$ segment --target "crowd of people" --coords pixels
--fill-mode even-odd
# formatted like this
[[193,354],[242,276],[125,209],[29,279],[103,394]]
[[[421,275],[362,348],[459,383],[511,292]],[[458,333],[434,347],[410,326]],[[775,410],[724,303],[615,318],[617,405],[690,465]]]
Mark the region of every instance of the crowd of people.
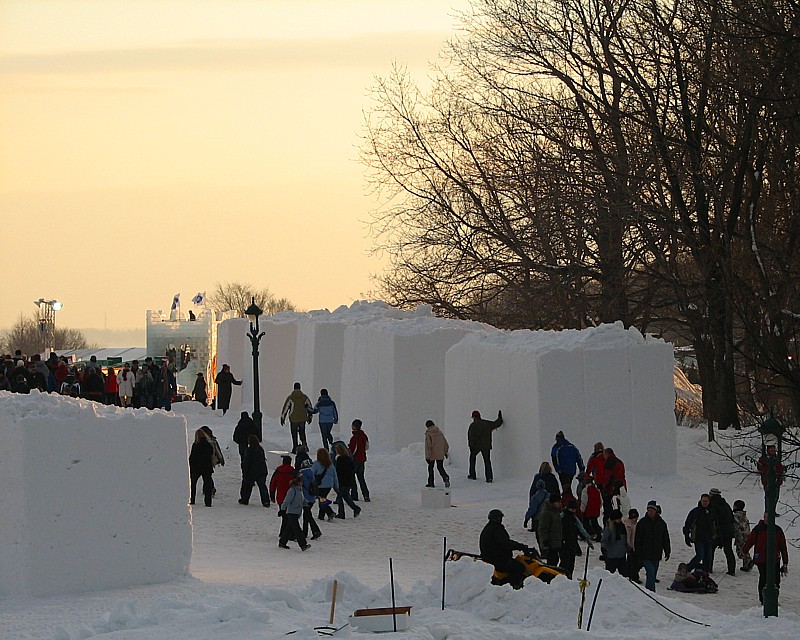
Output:
[[[644,587],[655,592],[660,561],[669,559],[673,551],[660,505],[654,499],[647,503],[643,519],[628,499],[625,466],[612,449],[597,441],[585,465],[579,449],[558,431],[548,460],[541,462],[531,484],[523,524],[535,537],[539,550],[511,539],[502,524],[503,513],[493,508],[480,539],[481,557],[511,575],[511,584],[521,588],[525,567],[512,559],[514,550],[529,551],[572,578],[576,557],[582,554],[581,541],[591,548],[598,542],[605,568],[641,584],[640,571],[645,570]],[[334,441],[331,428],[340,421],[336,404],[325,388],[313,403],[297,382],[282,406],[280,424],[289,421],[292,447],[270,476],[260,427],[243,411],[232,437],[238,448],[242,475],[239,504],[248,505],[256,486],[262,507],[276,505],[282,520],[277,546],[285,549],[292,540],[304,551],[323,534],[317,521],[344,519],[348,508],[356,518],[362,512],[358,501],[371,501],[365,474],[369,439],[359,418],[352,421],[350,442]],[[169,410],[177,389],[175,375],[166,358],[158,366],[151,357],[103,370],[94,357],[80,367],[53,353],[44,361],[37,355],[28,358],[19,351],[3,357],[0,367],[0,390],[27,394],[31,389],[89,399],[114,406]],[[714,592],[718,587],[712,578],[716,549],[723,551],[728,576],[757,567],[759,601],[766,581],[767,515],[752,529],[742,499],[729,504],[716,487],[703,494],[687,515],[681,533],[694,555],[680,565],[670,588],[680,591]],[[213,479],[214,467],[225,464],[223,453],[209,426],[196,430],[190,454],[190,504],[195,504],[197,485],[201,478],[204,505],[210,507],[216,492]],[[501,410],[495,420],[486,420],[475,410],[466,434],[469,451],[468,480],[477,480],[476,463],[479,454],[483,460],[485,482],[494,481],[491,459],[492,433],[504,424]],[[449,443],[438,426],[430,419],[425,424],[426,487],[435,487],[435,470],[447,488],[451,480],[443,464],[449,455]],[[230,404],[232,385],[240,385],[225,364],[215,378],[217,388],[216,407],[226,413]],[[784,531],[775,525],[776,585],[788,567],[788,553]],[[311,459],[306,428],[317,414],[322,446]],[[197,401],[207,404],[205,380],[200,372],[192,394]],[[759,460],[759,470],[764,485],[766,462]],[[783,478],[783,467],[777,469],[779,483]]]
[[[491,510],[480,540],[481,556],[500,572],[509,574],[512,586],[520,588],[524,579],[524,565],[513,560],[513,551],[518,550],[534,555],[572,578],[576,556],[582,554],[580,541],[591,548],[600,543],[600,559],[610,573],[616,572],[641,585],[640,570],[645,570],[645,589],[655,592],[660,561],[669,559],[673,551],[667,526],[662,516],[662,508],[654,499],[647,503],[644,518],[629,502],[624,464],[611,448],[598,441],[586,464],[577,448],[559,430],[549,459],[542,462],[532,480],[523,526],[535,534],[537,548],[511,539],[502,524],[503,513],[496,509]],[[686,544],[695,551],[693,557],[680,565],[670,588],[680,591],[716,592],[718,586],[711,577],[716,549],[722,549],[726,562],[726,574],[735,576],[737,568],[748,573],[754,565],[759,571],[758,595],[761,602],[766,578],[767,514],[751,532],[744,501],[738,499],[730,506],[719,489],[713,488],[701,495],[697,506],[687,515],[683,529]],[[492,431],[502,425],[502,414],[493,422],[482,420],[478,412],[474,412],[468,440],[471,455],[468,479],[475,479],[474,461],[477,453],[483,453],[487,482],[492,480],[490,457]],[[788,566],[788,553],[784,532],[776,525],[775,534],[777,587]],[[481,430],[481,443],[472,430]]]

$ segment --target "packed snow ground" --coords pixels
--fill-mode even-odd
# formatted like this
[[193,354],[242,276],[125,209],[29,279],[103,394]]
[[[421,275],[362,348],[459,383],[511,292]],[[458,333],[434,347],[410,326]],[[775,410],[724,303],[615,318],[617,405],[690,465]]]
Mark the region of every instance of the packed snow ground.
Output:
[[[548,586],[531,577],[522,591],[489,585],[490,566],[465,560],[447,563],[446,609],[440,610],[443,538],[451,548],[477,552],[479,535],[489,509],[499,507],[506,513],[505,523],[514,539],[533,543],[533,535],[522,528],[529,483],[505,478],[501,467],[495,469],[495,484],[467,481],[465,469],[451,466],[453,508],[421,509],[419,496],[426,479],[420,424],[420,442],[392,455],[372,450],[366,469],[373,502],[362,504],[362,517],[321,523],[323,536],[304,554],[293,543],[289,551],[277,548],[277,508],[264,509],[255,498],[248,507],[237,504],[239,485],[238,452],[231,439],[238,413],[222,416],[193,402],[174,406],[189,422],[189,435],[203,423],[210,426],[226,451],[227,465],[215,473],[217,492],[213,507],[193,506],[194,544],[190,577],[163,584],[74,595],[38,598],[0,597],[0,639],[78,640],[83,638],[177,640],[264,638],[318,638],[314,627],[327,625],[331,606],[325,594],[333,577],[344,587],[336,610],[335,627],[341,627],[356,608],[391,606],[388,558],[393,560],[397,605],[413,605],[413,628],[394,637],[433,640],[492,638],[567,638],[583,636],[576,623],[580,597],[578,582],[559,578]],[[678,475],[665,477],[629,476],[631,502],[643,513],[647,500],[658,499],[670,529],[674,554],[661,566],[657,600],[686,618],[710,625],[706,627],[680,619],[645,596],[632,583],[601,570],[596,551],[590,552],[588,598],[603,578],[590,634],[602,638],[753,638],[795,639],[800,633],[800,601],[796,549],[790,548],[790,573],[781,587],[781,617],[763,620],[756,596],[757,572],[724,575],[724,555],[718,553],[715,576],[721,589],[716,595],[679,594],[667,590],[678,562],[688,561],[692,554],[679,533],[687,512],[707,489],[719,486],[727,500],[744,499],[752,523],[757,522],[762,493],[754,481],[713,474],[724,465],[700,448],[706,439],[703,430],[678,429]],[[264,429],[265,449],[284,449],[290,442],[288,429],[269,419]],[[309,443],[316,448],[321,440],[315,423],[309,427]],[[347,626],[334,637],[362,637]],[[449,439],[464,437],[469,418],[465,416],[463,434],[447,433]],[[542,460],[531,460],[531,477]],[[576,442],[585,453],[592,443]],[[76,510],[85,497],[75,495]],[[788,537],[798,537],[798,531],[788,530]]]

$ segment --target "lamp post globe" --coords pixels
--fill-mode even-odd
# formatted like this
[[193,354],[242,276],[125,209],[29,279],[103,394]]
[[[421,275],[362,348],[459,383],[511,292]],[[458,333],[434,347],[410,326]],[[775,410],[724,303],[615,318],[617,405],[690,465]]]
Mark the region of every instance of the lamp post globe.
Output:
[[765,493],[765,502],[767,517],[766,581],[763,593],[764,617],[773,617],[778,616],[778,589],[776,583],[776,552],[775,523],[777,499],[777,476],[776,467],[780,460],[782,439],[784,428],[780,421],[771,416],[762,423],[758,429],[762,439],[762,458],[767,466]]
[[259,440],[262,440],[262,415],[260,409],[260,397],[259,366],[258,362],[259,354],[259,344],[265,332],[259,332],[259,317],[263,314],[263,310],[256,304],[254,296],[252,302],[244,312],[250,323],[248,335],[251,342],[253,359],[253,383],[254,387],[253,392],[254,393],[252,418],[257,427]]

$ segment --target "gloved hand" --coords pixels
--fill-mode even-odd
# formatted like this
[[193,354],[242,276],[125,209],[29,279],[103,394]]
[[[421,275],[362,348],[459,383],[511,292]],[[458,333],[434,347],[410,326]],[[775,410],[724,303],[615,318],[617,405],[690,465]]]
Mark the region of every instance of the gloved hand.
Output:
[[527,519],[525,519],[523,525],[523,526],[526,530],[528,527],[529,520]]
[[670,554],[665,554],[665,561],[668,561],[670,557]]
[[498,412],[498,418],[501,419],[502,419],[502,412],[500,409]]
[[783,565],[780,570],[781,575],[786,576],[788,575],[788,565]]
[[590,549],[594,549],[594,543],[593,545],[592,541],[587,541],[589,550]]
[[280,424],[281,426],[285,426],[285,419],[283,418],[280,419]]
[[686,545],[690,547],[692,546],[692,542],[689,536],[685,536],[685,541]]
[[285,511],[281,509],[278,513],[278,516],[282,517],[284,516],[286,512]]
[[312,416],[310,414],[307,418],[307,424],[311,424],[312,420]]

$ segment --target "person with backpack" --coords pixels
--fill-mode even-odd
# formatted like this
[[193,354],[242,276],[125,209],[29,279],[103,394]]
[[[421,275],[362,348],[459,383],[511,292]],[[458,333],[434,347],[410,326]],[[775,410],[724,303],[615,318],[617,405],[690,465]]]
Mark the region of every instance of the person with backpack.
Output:
[[[205,433],[208,440],[212,446],[212,474],[213,472],[213,468],[217,466],[224,466],[225,462],[224,457],[219,444],[210,427],[203,425],[201,428]],[[212,495],[216,495],[216,491],[215,484],[212,476],[211,483]]]
[[280,425],[284,427],[287,417],[290,423],[290,428],[293,446],[290,453],[295,454],[298,446],[298,437],[303,446],[308,447],[306,436],[306,423],[311,421],[311,417],[313,412],[313,406],[307,395],[302,392],[300,383],[295,381],[292,393],[287,397],[284,403],[280,418]]
[[213,487],[213,482],[212,478],[213,468],[212,460],[213,448],[202,428],[196,431],[189,458],[190,478],[190,505],[195,505],[196,490],[196,486],[199,479],[203,479],[202,493],[203,493],[205,506],[212,507]]
[[292,477],[289,488],[280,505],[280,514],[283,519],[279,537],[278,548],[288,549],[287,541],[293,536],[302,551],[308,550],[311,546],[304,535],[299,520],[305,505],[305,499],[302,486],[303,479],[300,475]]
[[558,431],[555,437],[555,443],[551,450],[551,457],[554,470],[558,474],[561,485],[562,491],[571,491],[572,481],[579,469],[582,474],[585,468],[581,455],[577,448],[565,438],[563,431]]
[[256,424],[246,411],[242,411],[238,422],[233,433],[233,440],[238,446],[240,456],[240,460],[243,464],[248,445],[250,436],[254,434],[260,443],[261,439]]
[[248,505],[254,484],[258,485],[262,506],[270,507],[269,491],[266,482],[268,470],[265,453],[254,433],[248,437],[248,445],[242,465],[242,484],[238,504]]
[[72,397],[80,397],[81,393],[81,387],[76,368],[67,369],[65,364],[63,368],[67,370],[60,387],[60,394]]
[[538,542],[538,527],[541,512],[550,495],[546,488],[543,480],[536,481],[536,489],[534,493],[530,495],[528,508],[525,515],[523,526],[527,529],[530,522],[530,527],[529,531],[535,532]]
[[327,517],[330,522],[334,519],[335,515],[331,506],[331,501],[326,498],[331,490],[339,492],[339,482],[337,473],[328,451],[323,448],[319,448],[316,455],[316,459],[312,464],[312,470],[314,474],[314,484],[317,488],[317,494],[319,502],[319,508],[318,519],[323,520]]
[[306,459],[300,465],[299,474],[303,477],[302,485],[305,499],[305,503],[303,509],[303,521],[302,525],[303,535],[307,537],[310,529],[312,535],[310,539],[313,540],[320,538],[322,533],[313,515],[313,506],[316,502],[318,489],[315,483],[311,459]]
[[292,479],[295,475],[295,470],[292,465],[292,461],[291,456],[285,455],[282,458],[282,464],[275,468],[272,475],[269,486],[270,499],[277,504],[281,504],[290,485]]
[[328,449],[332,446],[333,442],[332,437],[332,429],[334,424],[338,424],[338,411],[335,403],[329,395],[328,390],[324,388],[320,390],[320,396],[313,408],[313,413],[318,414],[318,420],[322,441],[322,447]]
[[354,464],[349,451],[344,445],[340,444],[336,447],[335,469],[338,479],[339,487],[336,502],[338,508],[337,519],[345,519],[345,514],[344,503],[346,502],[354,512],[354,517],[358,517],[361,512],[361,508],[356,505],[352,499],[352,492],[355,488],[356,481]]
[[538,472],[534,475],[529,492],[529,496],[534,493],[536,485],[540,480],[544,482],[548,495],[560,495],[559,483],[555,475],[552,471],[552,467],[548,461],[543,461],[540,466]]
[[[367,458],[367,452],[369,448],[369,440],[362,428],[362,421],[358,419],[354,419],[351,426],[352,435],[348,447],[352,455],[357,480],[361,490],[363,498],[365,502],[370,502],[370,494],[369,489],[365,480],[365,465]],[[353,500],[358,500],[357,490],[353,489]]]
[[426,428],[425,437],[425,457],[428,468],[428,480],[426,487],[430,488],[434,487],[434,465],[436,465],[446,488],[450,488],[450,479],[444,468],[444,459],[448,457],[449,453],[449,445],[443,433],[435,424],[432,420],[427,420],[425,424]]

